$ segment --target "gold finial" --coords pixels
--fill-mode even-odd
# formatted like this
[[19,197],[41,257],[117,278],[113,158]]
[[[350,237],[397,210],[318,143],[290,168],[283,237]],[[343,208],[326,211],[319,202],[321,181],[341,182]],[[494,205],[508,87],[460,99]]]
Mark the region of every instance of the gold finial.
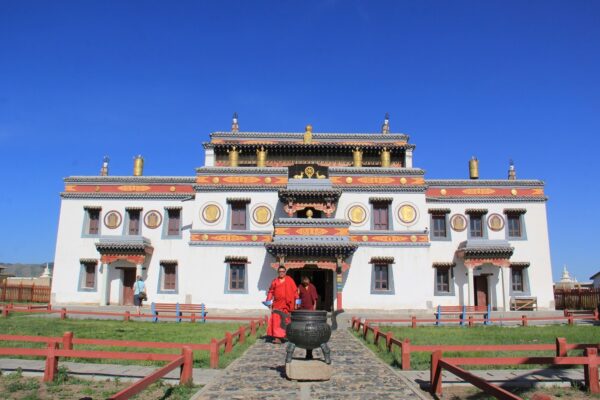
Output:
[[308,124],[305,128],[305,131],[303,139],[303,143],[308,144],[312,143],[312,125]]
[[312,219],[314,213],[313,213],[312,209],[308,209],[306,212],[306,215],[308,219]]
[[108,168],[109,162],[109,158],[108,156],[104,156],[102,165],[100,173],[101,176],[108,176],[109,172]]
[[144,160],[142,156],[141,155],[137,155],[134,159],[134,164],[133,175],[136,176],[142,176],[143,174]]
[[264,146],[261,146],[259,150],[258,148],[256,152],[257,154],[257,167],[266,167],[267,152],[269,151],[265,150]]
[[391,163],[391,154],[390,150],[387,149],[387,147],[384,147],[381,152],[381,167],[388,168],[390,167]]
[[470,179],[479,179],[478,159],[474,156],[469,161],[469,167]]
[[386,113],[385,116],[384,122],[381,130],[382,134],[389,134],[390,130],[389,121],[389,113]]
[[229,160],[229,166],[232,167],[238,167],[239,161],[239,153],[242,151],[237,150],[237,146],[233,146],[228,150]]
[[363,154],[362,150],[358,147],[354,147],[356,148],[353,151],[353,166],[356,167],[362,167],[362,160]]
[[235,133],[239,132],[238,117],[237,112],[234,112],[232,120],[231,132]]

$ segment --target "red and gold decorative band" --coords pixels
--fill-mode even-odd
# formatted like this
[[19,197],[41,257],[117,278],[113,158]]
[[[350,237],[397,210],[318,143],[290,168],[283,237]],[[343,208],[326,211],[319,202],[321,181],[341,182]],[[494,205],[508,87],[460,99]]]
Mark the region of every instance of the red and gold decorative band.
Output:
[[195,189],[190,185],[65,185],[65,192],[74,193],[193,193]]
[[349,228],[334,228],[312,227],[276,227],[275,230],[275,235],[278,236],[294,235],[307,236],[349,236]]
[[384,185],[391,185],[402,186],[407,185],[411,186],[420,185],[424,185],[425,181],[423,177],[408,177],[386,176],[363,176],[350,175],[346,176],[331,176],[330,178],[333,185],[346,186],[361,186]]
[[544,188],[487,188],[483,187],[469,188],[463,188],[449,187],[447,188],[429,188],[426,192],[427,197],[487,197],[491,196],[512,197],[544,197]]
[[[320,269],[326,269],[334,271],[338,270],[337,269],[337,263],[334,261],[329,261],[319,260],[315,261],[309,260],[296,260],[288,261],[286,258],[284,264],[287,269],[301,269],[307,266],[312,266],[316,265]],[[349,263],[343,262],[342,265],[342,270],[343,272],[347,271],[350,267]],[[279,268],[280,264],[279,262],[271,263],[271,268],[275,269]]]
[[134,264],[139,265],[143,264],[145,260],[145,254],[103,254],[100,259],[102,264],[109,264],[120,260],[129,262]]
[[271,242],[272,238],[271,235],[263,235],[241,234],[233,234],[211,233],[192,233],[190,240],[192,242],[250,242],[248,243],[257,242],[255,243],[263,242],[261,243]]
[[283,176],[256,176],[234,175],[217,175],[213,176],[197,176],[196,183],[200,185],[204,184],[211,185],[240,185],[269,186],[279,186],[287,184],[287,177]]
[[351,235],[350,238],[351,242],[362,243],[429,243],[429,235],[394,234],[388,235],[371,235],[368,234],[364,235]]

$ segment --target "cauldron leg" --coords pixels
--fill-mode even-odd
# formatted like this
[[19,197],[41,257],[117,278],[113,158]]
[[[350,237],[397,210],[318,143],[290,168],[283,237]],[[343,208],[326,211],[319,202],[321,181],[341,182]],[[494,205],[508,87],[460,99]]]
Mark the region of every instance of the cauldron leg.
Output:
[[331,359],[330,350],[327,344],[328,343],[322,343],[320,346],[323,352],[326,364],[331,364]]
[[296,346],[294,343],[290,342],[288,342],[286,350],[286,363],[290,363],[292,360],[294,351]]
[[312,349],[306,349],[306,357],[304,357],[308,360],[312,360],[313,358]]

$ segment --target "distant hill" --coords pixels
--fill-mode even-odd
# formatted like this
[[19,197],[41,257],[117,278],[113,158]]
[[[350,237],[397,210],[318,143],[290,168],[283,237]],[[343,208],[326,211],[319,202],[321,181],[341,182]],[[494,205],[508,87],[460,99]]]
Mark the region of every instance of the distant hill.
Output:
[[[24,264],[18,263],[14,264],[6,263],[0,263],[0,272],[2,275],[6,275],[18,277],[38,277],[42,275],[46,265],[46,263],[40,264]],[[49,265],[51,272],[53,267],[53,262],[49,263]]]

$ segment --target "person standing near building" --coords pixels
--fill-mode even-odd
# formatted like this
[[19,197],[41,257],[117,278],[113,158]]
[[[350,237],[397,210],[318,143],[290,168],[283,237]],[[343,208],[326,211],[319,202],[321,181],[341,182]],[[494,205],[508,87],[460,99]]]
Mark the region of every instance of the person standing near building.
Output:
[[[291,277],[286,275],[286,269],[283,265],[278,268],[278,276],[272,282],[267,294],[267,302],[272,301],[270,307],[272,311],[277,310],[289,315],[295,308],[295,303],[298,296],[297,288],[295,282]],[[273,343],[281,343],[281,339],[285,339],[286,335],[285,330],[281,328],[281,317],[278,313],[272,312],[271,316],[268,322],[267,335],[273,337]]]
[[138,275],[135,282],[133,286],[134,294],[134,304],[137,308],[138,315],[141,314],[142,301],[146,299],[146,289],[145,284],[140,275]]
[[306,275],[302,277],[301,285],[298,288],[298,292],[300,300],[301,300],[300,309],[307,310],[316,310],[318,295],[315,286],[310,282],[310,278]]

